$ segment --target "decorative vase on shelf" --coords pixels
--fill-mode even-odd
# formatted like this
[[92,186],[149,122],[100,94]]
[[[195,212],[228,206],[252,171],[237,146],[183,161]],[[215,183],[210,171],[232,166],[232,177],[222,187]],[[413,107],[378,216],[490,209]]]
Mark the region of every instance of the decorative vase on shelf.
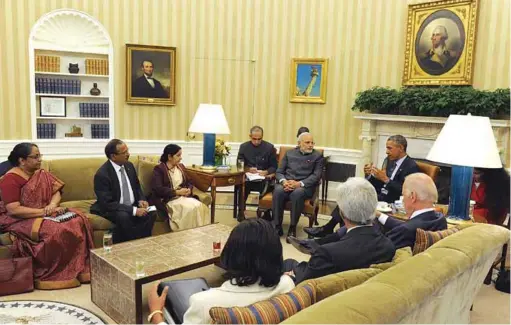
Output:
[[94,96],[98,96],[102,93],[101,92],[97,87],[97,83],[93,83],[93,87],[90,91],[90,94]]
[[69,69],[68,67],[69,72],[73,74],[77,74],[79,71],[78,63],[74,64],[73,63],[69,63]]

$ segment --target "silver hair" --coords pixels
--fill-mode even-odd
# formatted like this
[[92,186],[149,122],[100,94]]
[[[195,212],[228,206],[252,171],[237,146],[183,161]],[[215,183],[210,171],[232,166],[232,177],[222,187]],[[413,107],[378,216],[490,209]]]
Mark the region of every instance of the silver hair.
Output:
[[447,30],[445,26],[440,25],[436,27],[435,28],[433,31],[433,35],[438,29],[438,33],[442,35],[445,39],[448,39],[448,35]]
[[340,184],[337,190],[337,194],[336,201],[344,217],[355,224],[369,224],[375,217],[375,212],[378,200],[376,191],[373,185],[364,178],[356,177],[351,177],[345,182]]
[[301,133],[298,137],[298,141],[302,141],[303,137],[307,135],[311,135],[312,137],[312,134],[308,132],[305,132]]
[[433,180],[427,175],[423,173],[414,173],[406,176],[403,186],[403,195],[409,196],[413,192],[417,195],[417,200],[427,202],[436,203],[438,200],[438,193],[437,188]]
[[263,128],[257,125],[253,126],[250,130],[250,134],[253,134],[255,132],[261,132],[261,135],[265,134],[264,133]]
[[406,152],[407,148],[407,141],[405,137],[401,135],[391,135],[387,140],[387,141],[391,141],[399,145],[402,145],[403,147],[404,152]]

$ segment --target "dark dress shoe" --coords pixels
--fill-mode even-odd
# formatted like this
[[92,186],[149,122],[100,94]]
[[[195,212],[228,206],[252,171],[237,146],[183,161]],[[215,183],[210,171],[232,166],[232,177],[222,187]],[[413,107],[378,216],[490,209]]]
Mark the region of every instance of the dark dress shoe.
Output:
[[322,226],[320,227],[305,227],[303,228],[304,232],[311,236],[316,237],[324,237],[328,235],[329,234],[333,233],[333,230],[326,229],[326,228]]
[[308,244],[307,246],[307,240],[301,240],[296,238],[296,237],[291,236],[287,238],[291,245],[299,251],[304,254],[312,255],[314,251]]
[[290,226],[287,234],[286,241],[289,245],[289,242],[290,244],[289,237],[296,237],[296,226]]
[[279,237],[282,236],[283,236],[284,233],[283,232],[282,226],[276,226],[276,228],[275,228],[277,232]]

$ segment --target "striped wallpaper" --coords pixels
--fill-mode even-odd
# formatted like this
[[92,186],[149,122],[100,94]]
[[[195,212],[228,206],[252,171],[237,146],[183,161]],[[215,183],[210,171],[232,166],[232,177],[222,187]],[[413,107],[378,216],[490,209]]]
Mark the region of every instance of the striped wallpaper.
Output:
[[[266,139],[276,143],[294,143],[297,127],[304,125],[310,127],[319,146],[357,149],[361,147],[359,136],[361,124],[352,118],[351,106],[356,92],[375,86],[400,87],[403,70],[407,4],[425,1],[387,0],[249,0],[0,0],[0,112],[0,139],[26,139],[31,137],[30,128],[28,53],[28,40],[30,29],[40,16],[54,9],[69,8],[80,10],[97,18],[109,32],[114,44],[115,60],[115,110],[116,136],[125,139],[185,139],[188,126],[200,102],[220,103],[224,106],[232,134],[224,138],[230,141],[244,141],[252,124],[264,126]],[[125,105],[125,43],[133,43],[177,47],[177,106],[156,106]],[[510,2],[506,0],[481,0],[476,45],[474,87],[486,89],[509,87],[510,49],[508,30]],[[289,69],[291,57],[323,57],[329,59],[327,104],[291,104],[288,99]]]

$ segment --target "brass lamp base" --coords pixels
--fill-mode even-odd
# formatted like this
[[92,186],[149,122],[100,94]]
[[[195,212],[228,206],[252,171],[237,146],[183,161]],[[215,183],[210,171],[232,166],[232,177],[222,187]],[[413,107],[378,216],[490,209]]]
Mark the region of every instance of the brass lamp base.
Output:
[[202,165],[198,167],[201,169],[207,171],[216,171],[217,169],[217,167],[216,166],[206,165]]

